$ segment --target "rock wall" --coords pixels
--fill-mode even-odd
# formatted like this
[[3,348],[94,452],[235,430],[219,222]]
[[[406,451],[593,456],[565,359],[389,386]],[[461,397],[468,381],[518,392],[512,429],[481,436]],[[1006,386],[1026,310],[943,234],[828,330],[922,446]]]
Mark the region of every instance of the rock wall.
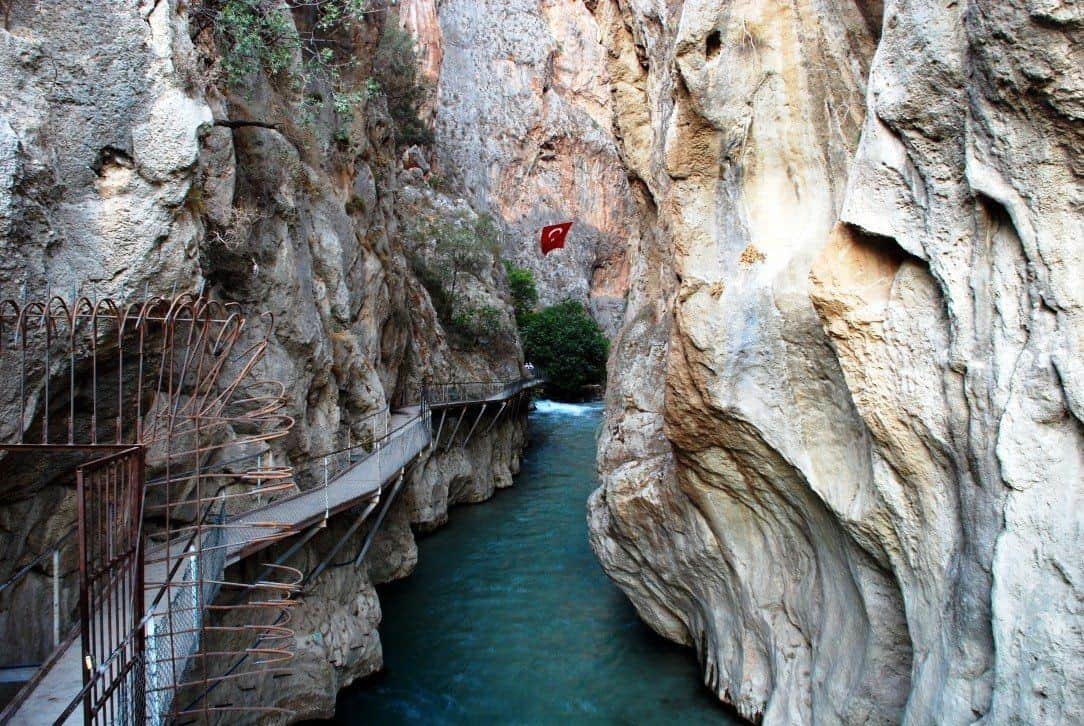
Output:
[[[468,298],[499,310],[506,339],[481,346],[446,334],[427,291],[410,264],[417,243],[404,228],[414,217],[473,216],[472,200],[435,186],[398,156],[385,99],[368,88],[369,67],[383,27],[381,13],[339,31],[334,41],[356,61],[342,77],[350,108],[332,102],[330,89],[313,82],[303,89],[257,62],[241,83],[229,81],[213,2],[111,0],[92,4],[41,0],[0,6],[0,297],[42,297],[49,291],[66,296],[112,297],[122,302],[195,289],[243,305],[258,336],[263,311],[273,312],[276,323],[265,362],[266,374],[285,383],[295,427],[270,453],[276,463],[296,463],[303,488],[309,456],[371,435],[371,415],[394,403],[416,400],[422,381],[483,380],[518,375],[521,359],[502,267],[496,259],[463,282]],[[518,418],[473,441],[471,448],[421,463],[361,573],[341,568],[323,578],[293,613],[299,651],[293,685],[275,681],[260,687],[267,704],[298,708],[301,715],[331,715],[336,688],[379,667],[379,606],[371,583],[408,575],[417,556],[409,524],[432,526],[446,518],[449,504],[480,500],[512,481],[525,426]],[[72,481],[12,479],[27,463],[0,459],[0,579],[5,579],[66,531],[75,517]],[[48,596],[48,562],[15,591],[12,610],[0,613],[0,630],[12,658],[48,654],[49,613],[27,605]],[[298,555],[299,566],[315,563],[348,523],[337,522]],[[313,30],[312,7],[291,10],[277,3],[290,33]],[[65,593],[74,588],[74,550],[65,553]],[[17,418],[0,410],[0,437],[11,438]]]
[[[1081,535],[1082,445],[1081,198],[1081,9],[1057,0],[945,3],[922,0],[403,0],[399,18],[419,38],[437,142],[429,157],[403,170],[380,94],[361,93],[350,115],[324,103],[306,120],[301,92],[255,71],[241,89],[223,82],[215,39],[195,5],[173,0],[84,4],[39,0],[0,4],[0,289],[33,297],[50,290],[121,298],[196,288],[277,314],[268,368],[288,384],[299,424],[275,457],[297,461],[363,432],[365,416],[416,389],[425,370],[435,379],[507,375],[517,370],[518,351],[457,350],[410,265],[405,218],[472,207],[504,222],[504,250],[539,276],[545,303],[571,295],[586,300],[615,334],[600,462],[603,485],[590,501],[591,538],[603,564],[656,631],[698,650],[708,686],[747,717],[773,723],[1071,722],[1084,720]],[[471,449],[422,466],[375,548],[366,577],[332,572],[296,614],[304,682],[263,697],[326,715],[336,688],[379,664],[373,583],[409,572],[415,555],[408,525],[435,526],[454,501],[476,501],[512,476],[521,430],[512,426]],[[34,556],[73,510],[63,481],[15,487],[1,476],[0,551],[6,574]],[[538,226],[567,217],[580,222],[569,249],[543,259],[534,251]],[[511,320],[499,264],[474,280],[470,296],[489,300]],[[380,31],[375,21],[341,38],[363,61],[371,56]],[[301,555],[314,562],[335,538],[330,530]],[[364,89],[365,62],[347,82]],[[0,416],[0,435],[11,437],[11,417]],[[45,571],[28,588],[48,586]]]
[[592,542],[604,566],[657,632],[697,648],[708,686],[747,717],[770,723],[1067,723],[1084,719],[1080,492],[1084,492],[1080,280],[1082,276],[1080,126],[1084,85],[1078,59],[1083,15],[1072,3],[1007,1],[997,3],[700,1],[600,0],[591,4],[607,47],[616,128],[648,233],[628,250],[634,282],[624,326],[614,346],[600,461],[603,484],[589,504]]
[[[535,273],[542,304],[552,304],[571,297],[583,301],[610,334],[617,332],[630,279],[625,249],[640,234],[636,208],[612,129],[612,111],[606,73],[605,54],[596,20],[579,0],[403,0],[399,13],[405,27],[416,36],[434,93],[430,111],[436,128],[435,164],[439,177],[456,186],[502,222],[505,256]],[[537,245],[541,226],[568,220],[576,222],[566,248],[543,258]]]

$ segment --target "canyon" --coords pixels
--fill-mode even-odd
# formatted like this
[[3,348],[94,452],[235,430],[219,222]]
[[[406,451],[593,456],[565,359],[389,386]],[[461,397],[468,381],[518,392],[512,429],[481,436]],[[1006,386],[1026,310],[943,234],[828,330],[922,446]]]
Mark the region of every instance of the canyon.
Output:
[[[390,22],[412,36],[432,144],[399,144],[387,98],[366,90],[385,26],[364,21],[334,37],[359,62],[344,73],[349,111],[326,99],[301,115],[312,89],[292,87],[257,65],[239,84],[227,82],[210,2],[0,3],[0,288],[5,296],[42,297],[52,290],[126,300],[193,289],[275,315],[266,368],[288,389],[295,428],[267,454],[285,463],[369,434],[369,415],[412,398],[427,380],[485,380],[518,375],[523,360],[499,256],[464,283],[471,302],[497,311],[505,338],[471,343],[456,336],[423,280],[418,220],[495,220],[500,256],[534,272],[543,304],[580,299],[613,338],[598,461],[602,484],[586,505],[590,542],[602,566],[656,633],[696,650],[706,687],[750,721],[768,723],[1066,723],[1084,721],[1084,529],[1079,498],[1084,490],[1084,191],[1080,149],[1084,147],[1084,9],[1070,0],[732,0],[399,0]],[[414,533],[443,525],[453,504],[482,501],[512,482],[527,434],[522,419],[508,420],[466,448],[437,453],[417,465],[362,571],[331,570],[293,611],[296,679],[236,693],[308,718],[332,715],[338,690],[382,667],[377,584],[408,576],[418,560]],[[75,507],[65,485],[16,475],[0,460],[0,574],[7,575],[61,534]],[[568,248],[543,259],[536,247],[539,226],[574,220]],[[317,564],[350,523],[338,521],[299,552],[297,567]],[[43,640],[45,622],[27,625],[0,614],[4,642]],[[44,572],[15,595],[26,610],[49,585]],[[313,29],[305,9],[283,13],[297,34]],[[0,379],[0,411],[12,412],[17,391]],[[0,438],[12,439],[15,418],[2,415]]]

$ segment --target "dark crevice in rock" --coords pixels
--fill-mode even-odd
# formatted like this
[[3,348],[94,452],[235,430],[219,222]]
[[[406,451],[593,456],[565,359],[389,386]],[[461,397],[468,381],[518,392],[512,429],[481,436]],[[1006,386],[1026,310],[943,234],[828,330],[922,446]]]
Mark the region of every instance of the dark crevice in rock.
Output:
[[129,151],[111,146],[104,146],[99,151],[96,159],[92,165],[92,169],[97,176],[101,177],[109,167],[113,166],[131,169],[135,167],[135,163]]
[[714,29],[707,37],[705,43],[705,55],[708,60],[715,58],[721,50],[722,43],[720,30]]

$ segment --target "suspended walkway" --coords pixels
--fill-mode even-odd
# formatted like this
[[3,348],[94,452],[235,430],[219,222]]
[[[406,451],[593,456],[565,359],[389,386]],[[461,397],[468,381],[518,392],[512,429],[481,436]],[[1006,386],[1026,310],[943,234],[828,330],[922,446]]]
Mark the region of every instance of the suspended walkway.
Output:
[[[202,533],[203,542],[174,542],[146,546],[143,567],[145,582],[161,584],[144,592],[142,609],[146,649],[141,672],[124,677],[141,680],[130,688],[146,698],[145,716],[135,703],[95,715],[94,723],[167,723],[176,712],[172,700],[191,660],[200,649],[198,624],[204,614],[194,604],[213,601],[226,568],[288,537],[296,539],[292,546],[256,580],[261,582],[272,569],[280,567],[337,514],[357,510],[355,521],[319,566],[302,577],[302,588],[315,580],[353,534],[380,507],[377,517],[354,560],[359,566],[402,485],[406,470],[426,449],[439,447],[446,420],[457,420],[443,446],[447,451],[468,412],[477,409],[469,432],[461,440],[466,446],[491,404],[499,409],[485,431],[492,429],[507,409],[518,410],[523,404],[523,393],[544,383],[542,376],[510,381],[435,384],[424,388],[421,404],[402,408],[387,415],[386,434],[372,441],[315,457],[309,463],[316,486],[224,520]],[[85,654],[77,630],[70,634],[0,716],[0,723],[37,725],[83,723],[88,685],[84,685]],[[90,666],[100,673],[116,667],[108,657]],[[107,630],[109,624],[92,622],[89,628]],[[188,641],[179,641],[176,633],[190,633]],[[121,643],[111,642],[112,652],[123,650]],[[100,608],[98,612],[112,612],[122,606]],[[200,551],[200,555],[185,558],[185,551]],[[168,644],[158,632],[172,634]],[[121,598],[117,589],[109,597]]]

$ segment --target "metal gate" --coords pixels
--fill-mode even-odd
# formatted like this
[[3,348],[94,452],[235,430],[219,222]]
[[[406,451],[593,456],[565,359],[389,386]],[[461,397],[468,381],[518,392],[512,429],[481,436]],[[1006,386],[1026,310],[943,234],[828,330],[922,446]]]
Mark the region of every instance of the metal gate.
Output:
[[[294,637],[281,618],[269,627],[266,610],[290,606],[291,582],[227,582],[222,572],[232,536],[258,540],[264,545],[293,533],[287,522],[267,521],[239,530],[217,515],[225,499],[234,513],[261,506],[267,498],[294,488],[289,467],[262,464],[293,425],[284,385],[260,373],[273,332],[273,316],[265,315],[253,327],[238,304],[219,302],[201,294],[183,293],[171,298],[153,297],[124,304],[105,298],[0,299],[0,370],[14,377],[0,395],[18,414],[0,422],[0,450],[24,451],[40,456],[48,471],[33,495],[52,481],[66,484],[74,462],[103,457],[78,469],[80,644],[65,638],[44,668],[0,717],[11,715],[14,721],[63,722],[82,708],[85,722],[127,725],[152,720],[196,717],[232,719],[247,706],[234,692],[222,705],[208,703],[208,696],[220,682],[279,676],[290,647],[253,649],[246,644],[273,638],[285,643]],[[143,552],[141,515],[146,515],[161,543]],[[230,606],[212,603],[219,587],[245,594]],[[14,469],[10,461],[0,461],[0,475]],[[204,625],[213,607],[216,625]],[[273,709],[253,706],[252,712],[265,713]],[[252,656],[273,651],[276,658]],[[20,481],[34,478],[19,470]]]
[[84,724],[143,724],[145,698],[143,678],[144,634],[142,624],[144,593],[142,510],[144,483],[144,447],[136,446],[88,463],[77,469],[81,624]]

